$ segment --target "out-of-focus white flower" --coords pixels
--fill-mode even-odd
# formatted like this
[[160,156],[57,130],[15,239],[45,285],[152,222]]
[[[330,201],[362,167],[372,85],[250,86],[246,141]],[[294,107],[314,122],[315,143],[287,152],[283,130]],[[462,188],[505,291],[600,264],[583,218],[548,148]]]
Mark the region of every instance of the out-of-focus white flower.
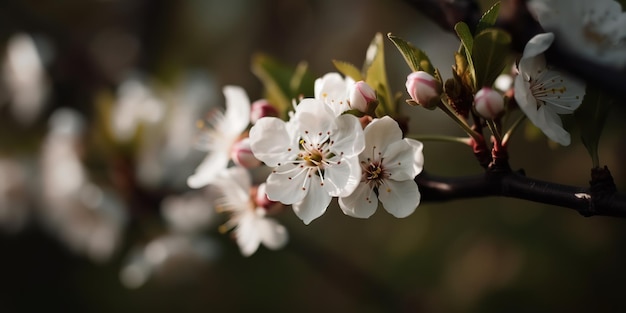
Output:
[[412,100],[425,107],[429,108],[435,106],[439,100],[442,90],[441,82],[425,71],[416,71],[418,72],[413,72],[407,76],[406,85],[406,89]]
[[27,174],[25,169],[18,161],[7,158],[0,158],[0,229],[7,232],[12,233],[17,232],[23,228],[27,222],[30,216],[28,188],[27,183]]
[[134,136],[138,126],[142,123],[153,124],[158,122],[163,118],[165,110],[165,105],[145,83],[137,78],[133,77],[122,82],[118,88],[117,97],[111,116],[112,129],[113,133],[118,140],[125,141],[130,139]]
[[159,280],[168,283],[182,282],[191,280],[197,277],[199,270],[206,268],[208,264],[219,256],[220,248],[211,238],[202,236],[190,236],[179,234],[166,234],[151,241],[144,247],[135,248],[128,257],[120,272],[119,277],[122,283],[128,288],[134,289],[140,287],[152,279]]
[[571,114],[578,108],[582,101],[585,93],[585,84],[547,67],[543,53],[550,46],[555,36],[551,33],[545,33],[534,36],[527,44],[518,65],[519,74],[515,79],[514,92],[515,98],[519,106],[533,124],[542,130],[548,138],[562,145],[569,145],[571,140],[570,135],[562,126],[562,122],[558,114]]
[[250,256],[255,253],[261,243],[268,248],[274,250],[282,248],[288,242],[288,234],[286,228],[273,219],[266,216],[267,210],[257,205],[251,193],[252,183],[252,179],[248,171],[240,167],[233,167],[223,171],[220,176],[220,180],[213,183],[211,186],[217,191],[218,197],[214,203],[218,211],[225,212],[230,214],[230,219],[220,228],[224,232],[233,228],[234,235],[241,252],[245,256]]
[[339,198],[339,204],[344,213],[350,216],[361,218],[368,218],[376,211],[379,199],[385,209],[395,217],[402,218],[407,216],[414,212],[420,201],[421,196],[417,185],[414,180],[415,176],[422,171],[423,165],[422,143],[416,140],[406,138],[402,140],[402,132],[397,123],[391,118],[386,116],[379,119],[375,119],[367,125],[364,131],[365,141],[365,148],[359,157],[362,174],[359,185],[352,194]]
[[41,168],[42,196],[40,205],[43,209],[42,215],[44,224],[73,250],[78,253],[87,255],[95,261],[106,261],[112,254],[119,244],[126,219],[126,211],[117,197],[112,193],[92,183],[89,179],[86,171],[79,158],[80,137],[83,127],[82,118],[74,111],[67,109],[59,109],[53,113],[50,119],[50,130],[42,147],[41,160]]
[[187,181],[190,188],[201,188],[212,182],[219,173],[228,166],[233,145],[237,142],[243,132],[250,123],[250,101],[244,89],[237,86],[225,86],[223,90],[226,100],[226,109],[225,113],[215,112],[211,120],[208,121],[208,127],[203,130],[202,138],[199,144],[199,148],[208,152],[207,156],[197,168],[194,174],[190,175]]
[[45,71],[44,64],[33,39],[30,35],[23,33],[12,35],[7,44],[7,50],[3,68],[4,81],[6,82],[9,100],[11,103],[11,110],[14,116],[20,123],[28,125],[32,123],[39,115],[43,108],[48,96],[50,88],[50,83]]
[[178,233],[191,234],[199,233],[207,229],[215,221],[215,211],[208,198],[203,192],[196,191],[192,191],[181,195],[173,195],[169,196],[162,201],[161,207],[162,213],[171,230]]
[[287,123],[279,119],[270,117],[261,119],[250,130],[251,147],[255,156],[269,166],[274,168],[267,180],[267,194],[269,199],[292,205],[295,213],[306,225],[323,214],[328,206],[332,197],[343,197],[349,195],[357,187],[361,176],[358,155],[364,148],[363,131],[359,121],[355,116],[347,114],[337,116],[331,109],[320,100],[308,98],[300,102],[292,119]]
[[201,151],[194,150],[194,146],[198,130],[196,126],[197,118],[209,108],[209,103],[215,100],[216,94],[214,82],[209,75],[202,72],[190,72],[183,77],[173,90],[163,93],[163,99],[165,107],[165,116],[157,123],[147,125],[139,138],[137,162],[137,179],[144,187],[159,187],[168,186],[174,188],[185,187],[187,178],[204,156]]
[[477,112],[481,116],[486,119],[493,119],[499,116],[504,110],[504,100],[501,94],[495,90],[488,87],[483,87],[475,94],[474,99],[474,107]]
[[545,31],[552,32],[557,35],[558,42],[575,53],[599,63],[622,68],[626,65],[626,15],[617,1],[609,0],[588,1],[584,0],[530,0],[527,7],[535,16]]

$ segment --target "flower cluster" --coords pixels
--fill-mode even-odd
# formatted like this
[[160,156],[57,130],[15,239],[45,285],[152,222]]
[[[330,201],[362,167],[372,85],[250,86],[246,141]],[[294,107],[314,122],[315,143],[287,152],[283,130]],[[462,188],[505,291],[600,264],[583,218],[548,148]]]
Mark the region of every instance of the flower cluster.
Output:
[[[405,138],[397,122],[388,116],[377,118],[365,114],[374,111],[378,102],[376,92],[370,85],[333,72],[315,80],[314,97],[300,98],[287,120],[283,120],[267,100],[263,99],[251,103],[243,89],[233,86],[225,86],[226,113],[215,113],[203,132],[199,146],[208,151],[207,156],[187,182],[190,187],[197,188],[207,186],[214,196],[214,205],[218,211],[230,214],[230,218],[220,229],[225,232],[232,229],[232,233],[244,256],[254,254],[261,243],[269,249],[277,249],[285,245],[288,237],[286,229],[270,216],[282,211],[285,205],[291,205],[296,215],[306,224],[323,215],[334,198],[338,198],[339,207],[347,215],[360,218],[370,217],[376,210],[379,200],[387,211],[397,217],[406,217],[414,211],[420,202],[420,194],[414,178],[423,168],[422,143],[416,140]],[[271,169],[267,177],[261,177],[261,184],[254,186],[250,170],[259,166],[261,162]]]

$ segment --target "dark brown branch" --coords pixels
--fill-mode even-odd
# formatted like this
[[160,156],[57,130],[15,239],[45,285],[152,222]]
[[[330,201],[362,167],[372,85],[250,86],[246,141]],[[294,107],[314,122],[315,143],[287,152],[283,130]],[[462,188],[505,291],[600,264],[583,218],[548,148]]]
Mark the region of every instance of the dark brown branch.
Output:
[[[559,44],[557,33],[555,42],[546,53],[547,61],[553,65],[600,86],[607,92],[617,97],[626,98],[626,88],[623,88],[623,84],[626,80],[626,70],[620,70],[609,66],[598,64],[575,54],[575,52]],[[475,27],[482,14],[481,10],[476,1],[468,0],[404,0],[409,4],[429,18],[445,30],[454,32],[454,24],[463,21],[471,28]],[[512,47],[515,51],[522,52],[525,45],[533,36],[544,31],[541,27],[532,17],[528,11],[524,0],[502,1],[500,13],[496,26],[508,31],[512,37]]]
[[435,202],[491,196],[502,196],[526,200],[569,208],[575,210],[585,216],[599,215],[603,216],[626,217],[626,196],[615,192],[614,186],[611,182],[607,184],[603,181],[592,182],[592,187],[588,188],[571,186],[542,181],[527,177],[520,172],[511,171],[495,173],[489,172],[472,176],[450,178],[435,176],[423,172],[414,179],[418,183],[422,197],[422,202]]

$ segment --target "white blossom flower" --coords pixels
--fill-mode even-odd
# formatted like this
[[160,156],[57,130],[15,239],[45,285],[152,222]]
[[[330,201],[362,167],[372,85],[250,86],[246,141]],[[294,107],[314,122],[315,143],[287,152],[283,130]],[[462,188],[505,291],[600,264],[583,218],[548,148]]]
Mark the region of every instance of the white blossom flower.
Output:
[[518,65],[519,74],[515,79],[514,89],[516,102],[532,123],[543,131],[548,138],[562,145],[570,145],[570,134],[562,126],[562,122],[558,114],[571,114],[578,108],[583,99],[585,91],[584,84],[547,67],[543,53],[553,41],[554,37],[552,33],[538,34],[528,42],[524,50],[523,55]]
[[42,191],[41,202],[43,221],[45,225],[65,242],[70,248],[79,253],[86,254],[95,261],[107,261],[121,242],[123,230],[127,220],[126,209],[115,193],[97,185],[90,180],[86,169],[79,158],[81,132],[84,128],[82,116],[73,110],[62,108],[55,111],[50,118],[50,131],[46,137],[42,148],[41,163],[41,173]]
[[114,135],[118,140],[125,141],[129,140],[134,136],[138,126],[142,123],[153,124],[158,122],[164,117],[165,105],[155,94],[153,90],[140,79],[136,77],[132,77],[127,79],[118,87],[117,96],[111,115],[112,130]]
[[3,78],[7,87],[11,104],[10,108],[15,118],[21,123],[27,125],[32,123],[39,115],[43,109],[50,90],[50,82],[45,70],[42,56],[36,45],[34,40],[30,35],[23,33],[19,33],[10,37],[7,43],[7,49],[3,67]]
[[343,77],[338,73],[334,72],[326,73],[323,77],[316,79],[314,86],[314,94],[316,99],[321,100],[329,106],[337,116],[348,110],[355,109],[364,112],[367,110],[368,104],[376,99],[375,92],[373,88],[363,81],[356,82],[350,77]]
[[206,157],[197,168],[195,172],[188,178],[187,183],[191,188],[200,188],[212,182],[220,171],[226,168],[230,159],[231,151],[233,146],[250,123],[250,101],[244,89],[237,86],[224,86],[223,91],[226,101],[226,108],[225,113],[220,112],[216,112],[208,123],[211,124],[204,130],[202,139],[199,144],[199,148],[207,151],[208,155]]
[[164,217],[169,226],[172,231],[184,234],[195,234],[207,229],[215,219],[215,210],[208,202],[208,197],[202,192],[197,190],[178,195],[171,195],[165,198],[161,204],[161,210]]
[[307,224],[323,214],[328,206],[332,197],[344,197],[352,193],[360,181],[361,171],[358,161],[358,155],[364,148],[363,130],[356,116],[347,114],[336,116],[334,112],[320,100],[311,98],[302,100],[289,124],[279,119],[270,117],[260,119],[250,131],[251,147],[256,157],[267,165],[274,168],[267,180],[267,193],[270,200],[279,201],[285,204],[293,204],[294,213]]
[[626,15],[617,1],[611,0],[599,0],[595,1],[579,0],[533,0],[528,2],[528,7],[545,30],[557,34],[558,42],[582,56],[603,64],[621,67],[626,66]]
[[423,165],[422,143],[416,140],[406,138],[402,140],[402,132],[397,123],[391,118],[386,116],[379,119],[374,119],[364,130],[365,141],[366,147],[359,156],[362,173],[360,183],[356,189],[351,195],[339,198],[339,204],[344,213],[350,216],[361,218],[368,218],[376,211],[379,199],[385,209],[394,216],[400,218],[410,215],[420,203],[420,193],[414,180],[415,176],[422,171]]
[[232,167],[223,171],[219,174],[220,180],[209,185],[217,190],[218,196],[215,202],[216,209],[221,212],[225,212],[230,213],[230,219],[220,228],[224,232],[233,228],[234,235],[241,252],[245,256],[250,256],[255,253],[261,243],[266,247],[273,250],[282,248],[288,242],[288,234],[286,228],[273,219],[266,216],[266,210],[255,203],[254,199],[256,196],[251,194],[252,182],[252,178],[246,169],[241,167]]

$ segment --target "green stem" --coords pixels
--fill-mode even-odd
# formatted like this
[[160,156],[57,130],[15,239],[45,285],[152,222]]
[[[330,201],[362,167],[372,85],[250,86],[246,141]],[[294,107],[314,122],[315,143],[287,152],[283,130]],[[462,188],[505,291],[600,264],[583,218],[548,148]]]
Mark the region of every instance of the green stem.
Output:
[[493,135],[497,143],[500,144],[502,143],[502,138],[498,129],[493,120],[491,120],[487,119],[486,122],[489,129]]
[[477,142],[481,141],[482,140],[481,135],[472,129],[467,123],[467,122],[449,108],[443,99],[442,100],[438,105],[439,108],[450,117],[466,132]]
[[509,129],[502,137],[502,143],[501,141],[502,146],[503,146],[507,145],[508,141],[510,138],[513,132],[516,130],[523,120],[525,120],[526,116],[525,114],[522,114],[513,124]]
[[466,145],[470,145],[470,138],[468,137],[461,137],[441,135],[425,135],[409,134],[405,137],[421,141],[432,141],[447,142],[458,143]]

